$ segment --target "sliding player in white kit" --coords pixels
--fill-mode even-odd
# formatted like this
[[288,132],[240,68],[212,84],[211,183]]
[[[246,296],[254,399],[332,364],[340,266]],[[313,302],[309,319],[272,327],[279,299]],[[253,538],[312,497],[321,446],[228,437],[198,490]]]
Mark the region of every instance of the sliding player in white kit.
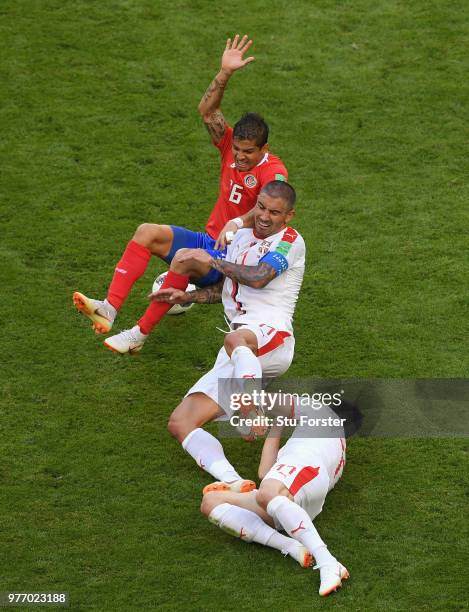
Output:
[[190,389],[181,403],[172,413],[168,426],[170,432],[201,467],[235,491],[253,490],[255,482],[243,480],[225,456],[221,443],[213,436],[202,429],[203,425],[216,419],[227,421],[234,413],[230,405],[219,397],[219,379],[258,379],[279,376],[287,370],[293,358],[294,346],[292,319],[304,272],[305,248],[303,238],[288,224],[294,214],[295,192],[287,182],[273,180],[260,191],[254,211],[254,229],[239,229],[227,250],[226,259],[220,259],[220,252],[189,249],[178,251],[170,266],[177,271],[180,264],[186,269],[191,264],[193,274],[206,274],[210,267],[218,270],[226,277],[216,285],[186,293],[176,289],[164,289],[153,295],[153,299],[175,303],[213,303],[222,300],[231,326],[213,368]]
[[[320,414],[315,410],[294,405],[294,416],[299,423],[284,446],[279,450],[282,425],[276,425],[276,418],[269,436],[265,440],[258,474],[262,480],[259,489],[246,493],[236,493],[227,489],[209,485],[205,487],[201,510],[210,520],[222,529],[246,542],[256,542],[276,549],[295,558],[304,567],[309,566],[308,559],[314,558],[320,573],[320,583],[319,594],[324,597],[337,590],[349,576],[347,569],[330,553],[313,524],[314,518],[321,512],[327,494],[335,485],[341,476],[345,462],[345,440],[342,426],[331,428],[321,433],[332,437],[309,437],[318,434],[318,430],[302,423],[301,416],[317,418],[330,414],[337,416],[328,408],[322,405]],[[298,548],[299,542],[303,550],[303,561],[298,558],[302,551]],[[278,533],[278,529],[285,531],[288,536]]]

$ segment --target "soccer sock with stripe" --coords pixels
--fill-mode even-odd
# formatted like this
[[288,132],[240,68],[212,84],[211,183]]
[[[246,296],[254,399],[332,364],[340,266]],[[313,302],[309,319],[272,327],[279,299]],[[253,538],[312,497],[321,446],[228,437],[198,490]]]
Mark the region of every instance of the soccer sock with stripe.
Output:
[[246,346],[238,346],[233,351],[231,355],[231,360],[234,366],[234,370],[233,377],[236,379],[241,379],[245,378],[258,379],[262,378],[262,368],[259,360],[252,350]]
[[217,480],[229,483],[242,479],[241,477],[225,457],[222,445],[215,437],[201,428],[197,428],[188,434],[182,442],[182,446],[194,459],[198,465],[213,476]]
[[[171,304],[164,302],[159,302],[153,301],[148,307],[144,314],[138,322],[138,324],[142,333],[148,335],[156,324],[160,321],[172,306]],[[184,290],[186,289],[189,283],[189,276],[180,274],[173,271],[169,270],[161,287],[160,290],[172,287],[177,289]]]
[[278,550],[284,554],[288,554],[293,545],[298,546],[296,541],[278,532],[267,524],[255,513],[249,510],[228,503],[224,503],[215,507],[211,512],[208,518],[212,522],[228,533],[239,537],[248,543],[255,542]]
[[151,256],[151,251],[133,240],[131,240],[128,244],[120,260],[116,266],[113,278],[109,287],[107,296],[107,300],[116,310],[120,309],[135,282],[142,276],[146,269]]
[[328,550],[326,545],[321,538],[312,521],[306,511],[297,504],[284,496],[275,496],[269,503],[266,509],[268,514],[278,521],[289,535],[302,543],[314,557],[318,566],[335,563],[337,561]]

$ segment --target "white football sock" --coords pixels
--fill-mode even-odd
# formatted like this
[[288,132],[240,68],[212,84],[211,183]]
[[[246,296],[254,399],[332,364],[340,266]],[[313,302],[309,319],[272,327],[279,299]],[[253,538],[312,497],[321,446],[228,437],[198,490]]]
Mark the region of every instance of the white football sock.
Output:
[[323,542],[306,511],[297,504],[284,496],[276,496],[271,500],[267,506],[267,513],[279,522],[290,536],[302,543],[315,558],[317,566],[334,563],[337,561],[329,552],[325,543]]
[[251,378],[258,379],[262,378],[262,368],[259,360],[255,354],[246,346],[238,346],[233,351],[231,355],[231,360],[234,366],[233,379]]
[[249,510],[232,505],[227,503],[223,503],[215,507],[209,515],[209,520],[217,525],[223,530],[230,534],[240,538],[247,542],[255,542],[278,550],[285,554],[290,550],[293,542],[297,545],[295,541],[288,537],[283,535],[268,525],[255,513]]
[[213,476],[217,480],[229,483],[242,479],[241,477],[225,457],[222,445],[215,437],[201,428],[197,428],[188,434],[182,442],[182,446],[194,459],[198,465]]

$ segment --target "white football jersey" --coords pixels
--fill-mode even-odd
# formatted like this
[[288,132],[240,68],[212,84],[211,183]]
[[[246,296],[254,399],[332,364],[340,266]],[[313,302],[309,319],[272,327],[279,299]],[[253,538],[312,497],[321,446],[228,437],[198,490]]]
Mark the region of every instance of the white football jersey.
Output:
[[328,406],[322,405],[318,408],[301,405],[297,400],[294,407],[293,416],[297,424],[286,444],[279,451],[277,461],[281,461],[284,455],[295,456],[298,462],[302,462],[308,465],[314,465],[315,458],[321,459],[328,473],[330,481],[329,491],[341,476],[345,464],[346,444],[345,435],[343,426],[338,424],[340,420],[339,416]]
[[256,237],[252,229],[239,229],[227,250],[226,261],[249,266],[257,266],[260,260],[270,252],[275,259],[280,273],[263,288],[252,288],[226,277],[223,288],[222,299],[226,315],[231,323],[265,323],[279,330],[293,333],[292,321],[295,307],[303,278],[305,262],[305,243],[300,234],[291,227],[286,227],[279,232],[265,239]]

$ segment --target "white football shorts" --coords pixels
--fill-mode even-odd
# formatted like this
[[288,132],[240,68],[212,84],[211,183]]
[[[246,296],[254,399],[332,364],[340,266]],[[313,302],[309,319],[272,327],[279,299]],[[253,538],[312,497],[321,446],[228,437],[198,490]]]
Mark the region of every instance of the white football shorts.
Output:
[[[280,481],[289,491],[294,501],[304,509],[313,520],[322,510],[327,494],[333,487],[341,476],[345,462],[345,442],[339,438],[319,439],[312,439],[290,438],[287,442],[279,451],[276,462],[262,480],[273,479]],[[281,525],[276,525],[276,529],[282,529]],[[320,446],[314,445],[317,440]]]
[[[261,364],[263,376],[273,378],[280,376],[287,371],[293,359],[295,342],[294,338],[291,334],[277,330],[266,324],[247,324],[242,328],[251,330],[256,335],[258,342],[258,351],[257,355]],[[226,415],[215,420],[228,420],[235,412],[227,402],[219,400],[219,379],[233,379],[234,367],[224,347],[222,347],[219,352],[213,368],[203,376],[190,388],[185,397],[198,392],[203,393],[218,403]]]

